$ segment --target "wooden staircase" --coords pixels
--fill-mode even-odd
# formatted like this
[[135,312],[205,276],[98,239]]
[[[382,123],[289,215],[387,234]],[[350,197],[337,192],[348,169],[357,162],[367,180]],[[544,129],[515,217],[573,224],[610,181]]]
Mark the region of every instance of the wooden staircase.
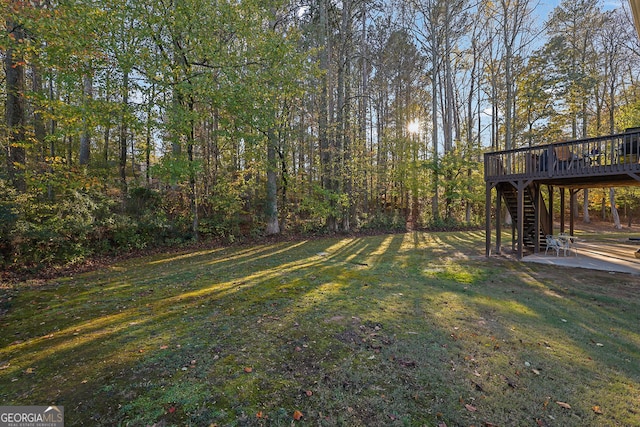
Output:
[[[539,216],[540,226],[539,228],[540,237],[539,241],[542,248],[545,244],[545,235],[550,234],[549,225],[549,212],[544,202],[541,198],[541,206],[537,207],[536,204],[537,184],[534,182],[524,189],[523,196],[524,203],[523,206],[524,225],[523,240],[524,246],[532,249],[535,248],[536,234],[536,209],[539,209]],[[504,202],[514,222],[517,221],[517,213],[518,199],[517,188],[509,183],[500,183],[497,188],[503,196]]]

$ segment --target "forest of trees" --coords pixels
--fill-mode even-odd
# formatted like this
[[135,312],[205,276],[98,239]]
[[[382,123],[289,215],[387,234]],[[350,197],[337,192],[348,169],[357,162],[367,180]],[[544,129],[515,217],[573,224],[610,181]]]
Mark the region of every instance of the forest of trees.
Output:
[[[141,0],[0,0],[0,13],[5,19],[5,30],[0,33],[1,77],[0,144],[4,158],[0,165],[0,266],[77,262],[93,255],[216,238],[231,242],[240,238],[282,233],[343,232],[366,228],[437,228],[474,225],[484,222],[483,152],[612,133],[640,124],[640,43],[625,3],[611,11],[595,0],[562,0],[545,18],[537,0]],[[610,189],[586,193],[586,211],[606,212]],[[633,190],[616,191],[619,205],[632,212],[640,200]]]

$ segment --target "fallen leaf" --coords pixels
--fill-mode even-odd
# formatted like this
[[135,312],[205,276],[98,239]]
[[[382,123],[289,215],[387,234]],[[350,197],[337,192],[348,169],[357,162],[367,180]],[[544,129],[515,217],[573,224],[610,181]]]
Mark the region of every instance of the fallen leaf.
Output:
[[308,391],[305,391],[306,396],[311,397],[313,394],[314,393],[310,390],[306,390]]
[[540,375],[540,371],[534,368],[533,367],[532,372],[535,373],[533,374]]
[[250,367],[245,367],[244,370],[245,373],[250,373],[254,370]]
[[256,418],[262,419],[260,418],[263,418],[263,413],[264,412],[260,411],[258,413],[257,411]]
[[29,374],[33,374],[35,371],[35,369],[30,367],[31,368],[27,368],[25,372],[25,373]]
[[447,424],[443,422],[440,422],[438,425],[438,427],[447,427]]
[[172,414],[176,412],[176,408],[174,406],[170,406],[168,409],[168,412]]
[[472,412],[476,412],[477,410],[477,408],[469,404],[465,404],[465,408],[469,411]]
[[557,404],[561,407],[567,409],[571,409],[571,405],[567,403],[559,401],[556,401],[556,405]]
[[303,417],[303,413],[298,410],[296,410],[295,412],[294,410],[293,416],[294,420],[298,421]]
[[163,350],[165,349],[168,349],[168,345],[163,345],[159,348]]
[[599,414],[603,414],[603,413],[600,407],[598,406],[593,406],[592,409],[594,412],[594,413]]

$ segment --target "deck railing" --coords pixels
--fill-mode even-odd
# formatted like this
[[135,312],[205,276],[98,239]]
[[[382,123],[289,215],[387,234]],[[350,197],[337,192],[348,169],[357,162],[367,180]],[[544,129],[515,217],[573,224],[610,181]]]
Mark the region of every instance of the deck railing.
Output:
[[489,153],[485,153],[484,157],[486,181],[502,180],[512,178],[535,178],[540,179],[562,177],[574,177],[589,176],[601,174],[621,174],[629,172],[640,172],[640,128],[632,131],[614,135],[515,149]]

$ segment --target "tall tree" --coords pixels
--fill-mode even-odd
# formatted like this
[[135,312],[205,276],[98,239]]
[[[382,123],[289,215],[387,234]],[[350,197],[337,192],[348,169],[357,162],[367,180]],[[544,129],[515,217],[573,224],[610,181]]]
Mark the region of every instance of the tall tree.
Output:
[[531,40],[532,32],[533,10],[530,6],[530,0],[500,0],[494,7],[492,15],[502,43],[502,64],[504,68],[504,88],[505,92],[504,105],[504,148],[508,150],[514,148],[513,126],[515,115],[514,106],[516,98],[516,83],[518,76],[518,58],[523,57]]
[[26,191],[26,180],[25,176],[26,160],[26,135],[25,128],[26,124],[25,95],[26,84],[25,77],[26,63],[22,49],[25,44],[25,30],[22,24],[18,19],[20,11],[23,7],[23,2],[11,1],[8,5],[17,13],[6,17],[6,27],[9,43],[5,56],[6,98],[5,115],[9,138],[7,142],[6,151],[7,168],[9,179],[15,189],[21,192]]
[[596,81],[592,70],[588,67],[594,62],[589,59],[594,55],[592,42],[598,29],[601,28],[602,16],[598,2],[586,0],[573,1],[563,0],[553,11],[547,25],[547,31],[550,37],[548,44],[552,53],[554,68],[558,76],[560,100],[564,103],[565,109],[569,119],[572,138],[587,137],[588,113],[588,107]]

